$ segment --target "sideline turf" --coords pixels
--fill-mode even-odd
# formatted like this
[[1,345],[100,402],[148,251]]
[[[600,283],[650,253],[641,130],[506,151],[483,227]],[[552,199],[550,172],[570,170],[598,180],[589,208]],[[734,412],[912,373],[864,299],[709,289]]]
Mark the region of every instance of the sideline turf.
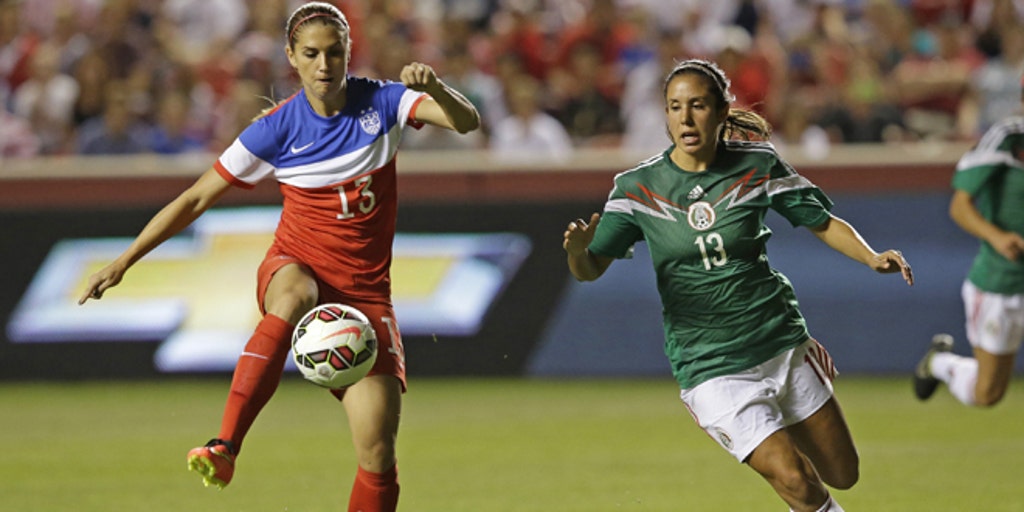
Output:
[[[618,511],[708,511],[713,510],[782,511],[786,509],[751,470],[733,461],[691,423],[671,380],[619,380],[411,379],[399,445],[402,510],[419,512]],[[216,434],[228,380],[0,385],[0,509],[23,511],[344,511],[354,467],[343,411],[328,394],[296,378],[288,378],[258,421],[246,443],[233,483],[222,492],[202,487],[200,477],[186,471],[185,452]],[[908,379],[841,376],[836,386],[862,455],[862,480],[853,490],[835,492],[846,511],[1024,511],[1024,495],[1019,491],[1024,452],[1024,383],[1015,382],[1006,400],[991,411],[962,408],[943,390],[924,405],[913,400]]]

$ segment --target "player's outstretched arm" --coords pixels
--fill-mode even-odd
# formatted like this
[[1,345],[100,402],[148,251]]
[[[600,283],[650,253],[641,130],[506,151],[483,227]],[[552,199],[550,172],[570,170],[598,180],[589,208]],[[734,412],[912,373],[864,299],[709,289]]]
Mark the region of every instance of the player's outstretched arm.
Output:
[[879,273],[893,273],[900,272],[908,285],[913,285],[913,278],[912,269],[899,250],[892,249],[879,253],[873,250],[854,228],[849,223],[835,216],[830,216],[830,218],[820,225],[810,229],[814,234],[831,248],[851,258],[864,264]]
[[212,168],[207,171],[192,185],[158,212],[147,224],[125,252],[104,268],[90,276],[86,287],[77,304],[83,304],[89,299],[100,299],[106,290],[120,283],[125,272],[136,262],[163,242],[181,231],[210,207],[230,188],[230,184]]
[[589,223],[581,219],[570,222],[563,236],[563,248],[567,253],[567,261],[571,273],[580,281],[593,281],[603,274],[614,259],[593,254],[588,249],[600,220],[600,214],[593,213]]
[[431,66],[416,62],[404,66],[399,78],[407,87],[413,90],[429,94],[430,98],[422,102],[416,110],[416,120],[462,133],[466,133],[477,129],[480,125],[480,116],[474,105],[463,95],[440,80]]

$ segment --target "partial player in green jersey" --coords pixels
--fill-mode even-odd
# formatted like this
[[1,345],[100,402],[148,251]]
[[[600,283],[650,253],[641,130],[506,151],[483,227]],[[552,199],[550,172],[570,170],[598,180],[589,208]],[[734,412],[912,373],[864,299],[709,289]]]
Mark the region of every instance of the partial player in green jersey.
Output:
[[913,282],[910,266],[898,250],[874,251],[851,225],[829,213],[833,202],[820,190],[781,159],[769,142],[770,126],[755,112],[731,107],[730,81],[716,64],[702,60],[687,60],[677,65],[665,80],[667,131],[672,143],[665,152],[617,175],[603,213],[568,223],[563,243],[571,273],[582,282],[598,279],[615,259],[629,257],[634,243],[647,242],[656,272],[663,309],[666,354],[681,389],[681,398],[699,425],[726,450],[763,476],[793,511],[842,511],[825,485],[846,490],[859,479],[859,458],[831,384],[836,371],[826,350],[810,337],[790,282],[768,264],[765,245],[772,232],[764,223],[768,209],[775,210],[795,226],[805,226],[831,248],[881,273],[901,273],[908,284]]
[[[951,393],[964,404],[982,407],[993,406],[1002,399],[1009,386],[1017,353],[1024,339],[1024,115],[1018,114],[1002,121],[991,127],[971,150],[963,155],[957,165],[952,181],[954,191],[950,205],[950,216],[961,229],[979,239],[980,247],[961,290],[965,309],[967,338],[973,350],[973,357],[962,357],[951,352],[953,339],[949,334],[937,334],[925,355],[916,367],[913,380],[915,395],[925,401],[933,395],[940,381],[947,384]],[[1024,107],[1024,81],[1021,101]]]

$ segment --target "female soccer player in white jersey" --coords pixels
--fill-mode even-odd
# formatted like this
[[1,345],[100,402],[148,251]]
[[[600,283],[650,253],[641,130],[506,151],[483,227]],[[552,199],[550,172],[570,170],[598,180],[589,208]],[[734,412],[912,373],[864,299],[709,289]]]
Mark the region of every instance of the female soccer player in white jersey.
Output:
[[262,179],[277,179],[283,196],[283,210],[273,243],[258,271],[258,302],[264,316],[238,360],[218,437],[188,453],[188,466],[202,475],[205,483],[223,487],[230,482],[245,433],[278,386],[295,322],[317,303],[344,302],[369,315],[380,342],[379,355],[368,377],[336,393],[347,413],[359,466],[348,509],[368,512],[394,511],[399,493],[395,447],[405,375],[403,349],[391,302],[389,272],[397,209],[395,156],[404,126],[424,123],[465,133],[479,127],[479,114],[469,101],[438,79],[431,67],[416,62],[403,67],[399,83],[348,76],[351,43],[348,21],[341,11],[328,3],[310,2],[296,9],[287,22],[285,52],[303,87],[250,125],[196,182],[154,216],[123,255],[91,277],[79,302],[98,298],[120,282],[131,265],[200,216],[233,186],[249,189]]
[[[988,407],[995,405],[1003,398],[1010,384],[1017,353],[1024,341],[1024,113],[1019,112],[992,126],[971,150],[964,154],[958,162],[952,181],[954,191],[950,204],[950,215],[959,227],[979,240],[980,246],[961,290],[966,319],[966,335],[974,357],[964,357],[951,353],[953,338],[946,334],[935,335],[925,356],[918,364],[913,378],[915,395],[925,401],[933,395],[940,381],[946,383],[953,396],[966,405]],[[1021,106],[1024,107],[1024,80],[1021,84]]]
[[603,213],[569,223],[563,243],[571,273],[583,282],[599,278],[614,259],[628,257],[635,242],[646,241],[652,257],[663,307],[666,352],[684,402],[698,424],[727,451],[762,475],[793,511],[842,511],[825,486],[846,490],[859,480],[859,457],[831,385],[835,370],[827,351],[810,336],[788,279],[769,266],[765,250],[770,231],[763,222],[769,207],[797,226],[806,226],[828,246],[880,273],[900,273],[912,285],[911,269],[898,250],[875,252],[848,223],[830,214],[832,204],[826,195],[782,160],[770,143],[745,141],[752,138],[767,139],[771,131],[766,121],[753,112],[731,107],[730,81],[713,62],[689,59],[675,66],[665,81],[667,128],[672,143],[665,152],[617,175]]

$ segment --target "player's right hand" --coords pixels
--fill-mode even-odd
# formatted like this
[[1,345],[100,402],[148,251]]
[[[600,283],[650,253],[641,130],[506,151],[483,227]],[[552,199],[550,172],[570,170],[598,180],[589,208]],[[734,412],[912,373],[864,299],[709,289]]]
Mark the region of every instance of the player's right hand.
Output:
[[581,219],[570,222],[564,233],[563,249],[571,255],[579,255],[584,253],[593,239],[600,217],[600,213],[592,213],[589,223]]
[[100,299],[106,290],[120,283],[126,269],[115,262],[108,265],[99,271],[90,276],[86,287],[83,293],[78,300],[78,304],[82,305],[89,299]]

